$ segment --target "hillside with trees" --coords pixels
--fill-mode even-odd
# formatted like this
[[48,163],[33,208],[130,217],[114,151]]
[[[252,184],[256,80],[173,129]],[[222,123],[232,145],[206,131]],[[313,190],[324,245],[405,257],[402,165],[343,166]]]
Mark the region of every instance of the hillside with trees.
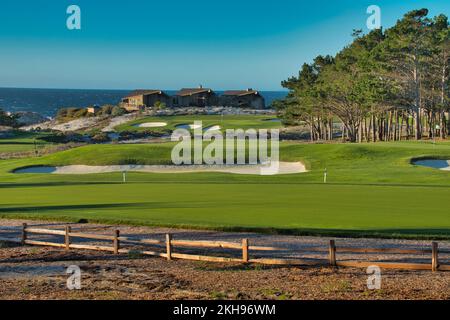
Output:
[[[408,13],[391,28],[384,30],[378,29],[364,35],[361,30],[353,30],[354,41],[334,56],[317,56],[311,64],[303,64],[298,76],[282,82],[283,87],[290,90],[286,99],[275,103],[280,116],[287,124],[305,124],[309,127],[312,141],[332,140],[339,132],[343,139],[352,142],[397,141],[407,139],[447,138],[450,130],[450,123],[448,114],[450,107],[449,77],[450,53],[450,30],[448,17],[442,14],[430,19],[427,8]],[[337,123],[341,124],[342,128],[335,128]]]

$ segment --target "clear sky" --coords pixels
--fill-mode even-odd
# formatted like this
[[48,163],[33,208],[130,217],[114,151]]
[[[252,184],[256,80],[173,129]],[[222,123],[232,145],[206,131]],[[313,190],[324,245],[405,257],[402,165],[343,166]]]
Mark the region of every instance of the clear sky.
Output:
[[[296,74],[303,62],[310,62],[317,54],[334,54],[351,41],[352,29],[366,29],[367,9],[369,5],[381,6],[383,27],[389,27],[407,11],[427,7],[432,15],[443,13],[450,15],[450,0],[278,0],[274,1],[254,0],[194,0],[167,0],[163,1],[143,0],[112,1],[108,0],[0,0],[0,87],[123,89],[143,88],[176,89],[182,87],[195,87],[201,84],[218,90],[254,87],[263,90],[281,90],[280,82],[290,76]],[[73,3],[81,8],[82,29],[69,31],[66,26],[66,8]]]

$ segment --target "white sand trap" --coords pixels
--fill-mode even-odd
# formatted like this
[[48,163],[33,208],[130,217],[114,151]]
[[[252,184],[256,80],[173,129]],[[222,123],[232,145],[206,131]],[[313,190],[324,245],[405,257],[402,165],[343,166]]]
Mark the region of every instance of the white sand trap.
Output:
[[163,122],[148,122],[150,123],[146,123],[138,124],[134,125],[134,127],[143,128],[151,128],[166,127],[167,125],[167,123]]
[[[209,172],[215,172],[248,175],[262,175],[261,169],[269,167],[266,165],[212,165],[214,166],[202,165],[179,166],[171,165],[126,165],[98,166],[72,165],[73,166],[51,167],[45,167],[41,166],[31,167],[15,170],[14,173],[21,174],[29,173],[65,174],[74,174],[78,175],[85,174],[108,173],[115,172],[122,172],[126,171],[133,172],[162,173],[186,173]],[[292,163],[288,162],[280,162],[278,172],[269,175],[280,175],[304,173],[307,171],[304,165],[299,162]]]
[[219,131],[221,130],[221,126],[215,125],[217,126],[214,126],[208,127],[204,129],[205,133],[207,131]]
[[184,124],[180,125],[177,125],[176,128],[181,129],[192,130],[201,128],[201,125],[189,124]]
[[421,160],[413,161],[413,163],[414,165],[427,167],[441,170],[446,171],[450,171],[450,160],[434,160],[430,159],[428,160]]

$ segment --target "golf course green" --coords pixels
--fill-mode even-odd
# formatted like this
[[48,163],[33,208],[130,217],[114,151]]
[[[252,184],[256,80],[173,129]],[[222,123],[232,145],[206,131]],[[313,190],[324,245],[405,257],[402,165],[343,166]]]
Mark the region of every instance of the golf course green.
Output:
[[[204,129],[215,126],[219,126],[222,130],[239,128],[240,129],[264,129],[281,128],[281,121],[274,116],[264,115],[195,115],[187,116],[171,116],[149,117],[143,117],[137,120],[133,121],[118,126],[114,129],[119,132],[128,131],[146,131],[161,132],[172,131],[183,125],[191,125],[196,121],[202,121]],[[166,126],[151,129],[138,126],[147,123],[166,123]]]
[[[91,222],[121,223],[241,231],[253,231],[295,234],[421,238],[450,238],[450,210],[447,204],[450,193],[450,172],[412,165],[412,160],[418,158],[450,159],[450,142],[410,142],[363,144],[311,144],[283,142],[280,147],[280,159],[287,162],[302,161],[310,172],[283,176],[253,176],[218,173],[157,174],[153,173],[127,173],[127,183],[122,183],[122,173],[81,175],[15,174],[14,169],[34,166],[145,164],[169,164],[173,143],[133,145],[90,145],[41,157],[0,161],[0,216],[75,221],[85,219]],[[327,185],[323,181],[325,168],[328,174]]]
[[39,150],[51,144],[41,139],[39,139],[49,135],[44,133],[34,133],[20,132],[16,131],[13,137],[9,137],[0,139],[0,154],[4,153],[27,152]]

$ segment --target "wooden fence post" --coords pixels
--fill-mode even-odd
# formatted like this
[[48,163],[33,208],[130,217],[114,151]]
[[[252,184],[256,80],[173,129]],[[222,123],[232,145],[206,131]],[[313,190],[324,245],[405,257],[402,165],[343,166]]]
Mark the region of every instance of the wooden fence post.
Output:
[[72,231],[70,226],[66,226],[65,229],[65,248],[66,250],[70,250],[70,235],[69,235],[71,231]]
[[438,249],[438,244],[437,242],[433,242],[432,245],[432,271],[434,272],[438,271],[439,266]]
[[242,259],[244,263],[248,263],[249,261],[249,243],[248,239],[243,239],[242,242]]
[[166,234],[166,246],[167,260],[172,260],[172,235],[170,234]]
[[120,232],[119,230],[115,230],[114,238],[113,243],[114,250],[114,254],[119,254],[120,245],[119,242]]
[[21,238],[22,245],[25,245],[27,238],[27,230],[26,232],[27,227],[27,223],[23,223],[22,228],[22,240]]
[[335,267],[336,265],[336,249],[335,240],[330,240],[329,247],[329,262],[331,266]]

